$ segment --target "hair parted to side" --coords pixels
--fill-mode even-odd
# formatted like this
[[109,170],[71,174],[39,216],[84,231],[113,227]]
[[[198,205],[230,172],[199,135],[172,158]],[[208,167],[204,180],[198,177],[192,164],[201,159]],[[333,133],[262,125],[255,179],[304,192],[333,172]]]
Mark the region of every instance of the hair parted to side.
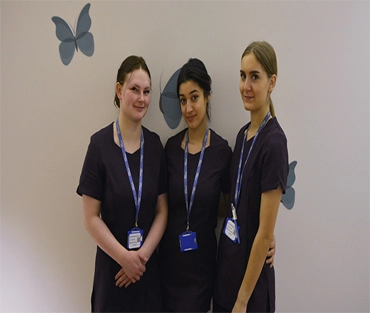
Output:
[[[151,77],[149,69],[145,61],[142,57],[133,55],[132,55],[128,57],[122,62],[122,63],[117,73],[117,78],[116,82],[120,83],[122,85],[125,83],[128,75],[136,70],[141,69],[145,71],[148,75],[151,80]],[[120,102],[118,97],[116,93],[115,92],[115,97],[114,102],[115,106],[119,108],[120,106]]]
[[[202,88],[205,97],[209,97],[212,91],[211,88],[212,81],[203,62],[196,58],[190,58],[187,63],[183,65],[179,74],[177,82],[177,95],[179,96],[180,85],[188,81],[193,81],[198,84],[200,88]],[[210,120],[210,106],[207,102],[206,112],[208,120]]]
[[[261,64],[270,79],[274,75],[278,74],[277,58],[274,49],[271,44],[265,41],[254,41],[246,48],[242,55],[241,60],[245,56],[249,54],[253,53],[257,60]],[[275,111],[272,100],[269,94],[269,107],[271,116],[275,116]]]

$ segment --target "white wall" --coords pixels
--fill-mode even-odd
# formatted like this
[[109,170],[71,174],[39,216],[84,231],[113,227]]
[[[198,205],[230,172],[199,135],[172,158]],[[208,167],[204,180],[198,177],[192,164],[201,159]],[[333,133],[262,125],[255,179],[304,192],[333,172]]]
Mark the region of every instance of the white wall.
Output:
[[151,106],[144,125],[160,134],[163,141],[180,129],[169,130],[159,110],[159,82],[161,74],[164,83],[190,57],[198,57],[204,61],[213,79],[212,127],[233,145],[237,131],[249,118],[242,105],[238,90],[240,55],[252,40],[267,40],[275,47],[279,65],[279,77],[273,96],[278,118],[288,136],[290,160],[297,160],[296,203],[290,212],[281,205],[276,232],[278,243],[276,258],[277,312],[369,312],[369,304],[369,2],[301,1],[238,1],[91,1],[92,32],[95,40],[95,52],[91,59],[78,52],[68,66],[62,65],[58,51],[59,44],[51,17],[57,15],[73,24],[86,1],[1,1],[1,312],[86,312],[90,310],[90,294],[92,286],[95,246],[83,227],[81,201],[75,192],[90,135],[115,119],[117,112],[113,105],[114,87],[116,72],[123,59],[130,54],[144,55],[152,73],[153,90]]

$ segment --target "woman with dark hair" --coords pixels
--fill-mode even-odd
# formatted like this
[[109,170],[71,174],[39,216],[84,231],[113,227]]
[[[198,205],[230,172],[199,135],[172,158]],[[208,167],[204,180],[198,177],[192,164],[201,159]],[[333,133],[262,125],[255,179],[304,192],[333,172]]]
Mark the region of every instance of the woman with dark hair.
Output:
[[227,142],[207,126],[207,116],[209,119],[209,105],[211,94],[211,79],[202,61],[195,59],[190,59],[182,68],[178,77],[177,92],[179,97],[182,115],[188,127],[169,139],[166,144],[165,149],[168,166],[168,193],[169,209],[168,224],[159,248],[162,287],[165,311],[170,312],[205,312],[209,310],[213,290],[216,267],[216,258],[217,242],[215,231],[221,193],[229,193],[229,168],[232,152]]
[[285,192],[288,172],[288,161],[287,140],[283,131],[276,118],[271,98],[271,94],[276,85],[277,75],[277,62],[275,52],[272,46],[266,42],[253,42],[246,49],[241,57],[240,78],[240,92],[245,110],[250,111],[250,122],[241,128],[237,136],[231,166],[230,176],[231,180],[230,199],[224,224],[220,237],[215,292],[213,302],[214,312],[275,312],[275,281],[274,268],[265,264],[266,253],[272,240],[282,193]]
[[116,83],[115,104],[120,109],[117,120],[94,134],[91,139],[83,166],[77,193],[82,196],[85,227],[98,246],[96,256],[93,289],[91,300],[92,312],[162,312],[162,301],[156,248],[165,230],[167,219],[166,172],[165,155],[159,136],[142,126],[142,120],[146,113],[150,102],[151,80],[149,70],[143,58],[135,56],[130,56],[124,60],[118,71]]

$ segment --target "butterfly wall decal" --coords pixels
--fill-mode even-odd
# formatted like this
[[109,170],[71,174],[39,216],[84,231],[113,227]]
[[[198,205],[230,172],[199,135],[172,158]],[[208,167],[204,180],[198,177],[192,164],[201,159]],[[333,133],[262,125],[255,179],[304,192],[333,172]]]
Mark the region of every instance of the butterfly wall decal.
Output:
[[71,61],[74,55],[75,51],[79,50],[84,54],[89,57],[93,55],[94,51],[94,39],[92,34],[89,30],[91,26],[91,19],[89,15],[90,3],[87,3],[83,8],[78,18],[76,28],[74,29],[68,25],[66,21],[61,18],[57,16],[53,16],[51,20],[55,23],[56,29],[56,36],[61,42],[59,46],[59,51],[61,60],[64,65],[68,65]]
[[[167,124],[171,129],[175,129],[179,124],[181,120],[182,114],[179,99],[177,93],[177,80],[181,69],[178,69],[170,78],[165,87],[163,91],[160,92],[159,106],[162,113]],[[161,84],[160,87],[161,90]]]
[[295,173],[294,171],[298,161],[294,161],[289,164],[289,170],[287,180],[287,185],[285,194],[282,195],[281,201],[286,208],[290,210],[293,208],[295,200],[295,191],[293,187],[292,187],[295,181],[296,177]]

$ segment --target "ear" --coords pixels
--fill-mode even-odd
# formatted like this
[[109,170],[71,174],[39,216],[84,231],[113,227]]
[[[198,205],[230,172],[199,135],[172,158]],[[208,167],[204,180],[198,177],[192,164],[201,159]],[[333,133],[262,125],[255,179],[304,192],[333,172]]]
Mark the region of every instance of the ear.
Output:
[[272,92],[276,84],[277,77],[276,74],[273,74],[270,79],[270,83],[269,90],[270,94]]
[[206,98],[205,96],[205,98],[207,105],[210,101],[211,97],[210,93]]
[[116,84],[116,94],[119,99],[122,100],[122,86],[118,81]]

